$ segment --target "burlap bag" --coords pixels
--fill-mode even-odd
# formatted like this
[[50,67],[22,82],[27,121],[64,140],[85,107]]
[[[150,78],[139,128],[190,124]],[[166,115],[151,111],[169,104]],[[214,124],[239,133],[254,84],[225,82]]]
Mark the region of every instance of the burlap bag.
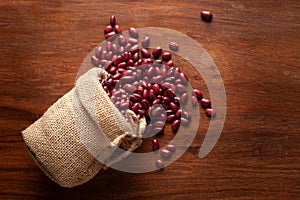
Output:
[[[62,97],[47,110],[42,117],[22,132],[25,143],[31,155],[36,163],[49,178],[64,187],[72,187],[83,184],[91,179],[101,170],[123,159],[143,143],[140,137],[145,128],[146,124],[144,119],[138,120],[133,112],[127,110],[127,119],[123,117],[113,104],[103,89],[99,81],[100,77],[106,77],[107,74],[105,70],[97,68],[92,68],[78,79],[74,88]],[[118,147],[125,149],[116,154]]]

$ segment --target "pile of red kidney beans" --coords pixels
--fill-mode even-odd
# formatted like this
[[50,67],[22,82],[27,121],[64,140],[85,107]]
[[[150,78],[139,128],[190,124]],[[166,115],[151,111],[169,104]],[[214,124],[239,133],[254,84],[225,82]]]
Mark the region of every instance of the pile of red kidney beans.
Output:
[[[91,58],[93,65],[104,69],[109,73],[107,80],[100,80],[101,84],[113,103],[124,116],[127,109],[132,110],[139,118],[144,117],[148,123],[143,137],[148,137],[157,134],[163,134],[165,123],[171,124],[171,128],[174,134],[178,131],[180,125],[188,126],[191,120],[190,114],[182,109],[181,105],[187,104],[189,95],[187,91],[188,79],[185,73],[181,72],[180,68],[175,66],[172,57],[172,51],[176,52],[180,48],[176,42],[172,42],[168,45],[170,51],[164,50],[159,46],[152,49],[148,48],[151,41],[149,37],[139,38],[138,30],[132,27],[129,30],[129,39],[122,34],[122,29],[116,22],[116,17],[111,15],[109,25],[104,28],[105,40],[105,45],[99,46],[95,49],[95,53]],[[196,106],[199,100],[208,117],[215,117],[216,113],[211,107],[211,101],[203,97],[203,92],[197,89],[193,89],[191,99],[192,105]],[[163,158],[167,159],[176,149],[174,145],[170,144],[160,151]],[[153,151],[159,150],[159,143],[157,139],[153,139],[152,144]],[[163,160],[157,160],[156,165],[160,168],[164,166]]]

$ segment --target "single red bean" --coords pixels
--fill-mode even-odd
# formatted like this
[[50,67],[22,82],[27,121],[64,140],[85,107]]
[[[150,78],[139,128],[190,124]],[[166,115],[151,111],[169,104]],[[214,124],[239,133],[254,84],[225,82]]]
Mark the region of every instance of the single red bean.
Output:
[[166,158],[170,158],[171,156],[171,152],[169,150],[165,149],[161,149],[161,153],[162,157]]
[[168,116],[174,114],[174,111],[172,110],[166,110],[167,117]]
[[120,46],[125,46],[127,44],[127,40],[123,35],[119,35],[118,38],[118,42]]
[[121,109],[128,109],[129,107],[129,103],[127,102],[123,102],[125,103],[121,103],[120,106]]
[[149,51],[144,48],[142,48],[141,51],[142,57],[145,58],[150,58],[151,56],[152,55],[148,52]]
[[110,18],[110,24],[113,28],[116,24],[116,18],[113,14]]
[[215,110],[211,108],[207,108],[205,111],[208,116],[213,118],[214,116],[215,118],[216,114]]
[[113,27],[109,25],[104,28],[104,33],[107,34],[113,31]]
[[127,63],[125,62],[121,62],[121,63],[117,65],[118,70],[120,68],[124,68],[124,70],[127,66]]
[[142,101],[143,99],[143,97],[139,94],[135,93],[132,95],[136,97],[138,101]]
[[175,70],[175,71],[179,73],[181,73],[181,71],[179,67],[177,67],[173,69]]
[[156,83],[154,84],[153,84],[152,88],[154,92],[154,94],[159,94],[160,86]]
[[163,64],[163,61],[158,59],[159,60],[155,60],[155,63],[162,64]]
[[171,53],[167,52],[165,52],[162,54],[162,58],[164,61],[168,61],[171,60],[171,56],[172,58]]
[[144,89],[143,92],[143,97],[144,99],[148,99],[149,97],[149,91],[146,89]]
[[171,128],[174,134],[175,133],[178,131],[180,124],[180,120],[176,119],[178,120],[173,121],[172,125],[171,123]]
[[114,55],[118,54],[119,53],[119,49],[116,44],[112,44],[112,51]]
[[165,123],[162,121],[155,121],[154,124],[155,127],[161,127],[161,128],[165,126]]
[[156,162],[156,166],[159,168],[164,168],[164,162],[162,160],[158,159]]
[[174,65],[174,64],[172,60],[170,60],[164,64],[166,65],[164,66],[173,67]]
[[184,105],[187,103],[188,97],[187,93],[186,93],[182,94],[182,95],[180,99],[180,104],[181,102],[183,106]]
[[166,149],[170,151],[171,152],[175,152],[176,150],[176,149],[175,145],[170,144],[166,146]]
[[101,45],[100,47],[99,45],[95,50],[95,56],[99,59],[101,59],[102,49]]
[[160,75],[152,77],[151,82],[156,83],[160,83],[163,79],[164,78]]
[[200,101],[200,102],[202,106],[202,107],[207,108],[209,108],[211,105],[211,101],[208,99],[202,98]]
[[191,121],[191,115],[186,111],[185,110],[182,114],[184,118],[190,121]]
[[194,108],[198,103],[198,101],[196,97],[194,96],[192,96],[192,104]]
[[127,43],[124,48],[125,48],[125,52],[129,52],[131,47],[133,46],[129,43]]
[[150,103],[145,99],[143,99],[141,103],[142,104],[144,109],[148,109],[150,107]]
[[153,139],[152,142],[152,147],[153,151],[155,151],[159,149],[159,141],[157,139]]
[[173,122],[176,118],[174,114],[170,114],[172,115],[167,116],[166,121],[169,123]]
[[176,96],[175,95],[172,89],[168,88],[170,89],[166,90],[166,96],[172,99]]
[[201,13],[201,17],[203,21],[207,22],[211,22],[213,17],[213,14],[209,11],[202,11]]
[[182,114],[182,109],[180,109],[175,113],[175,117],[178,119],[180,119]]
[[179,74],[180,79],[184,82],[182,83],[185,83],[185,85],[188,81],[188,79],[187,75],[182,72]]
[[184,126],[188,126],[190,122],[190,121],[184,118],[181,118],[181,124]]
[[178,51],[179,47],[177,43],[173,42],[172,41],[169,45],[169,48],[174,51]]
[[155,99],[152,103],[153,105],[156,104],[161,104],[161,100],[159,99]]
[[139,45],[138,44],[133,46],[130,48],[130,51],[132,55],[133,55],[139,51]]
[[135,86],[130,84],[127,84],[123,86],[123,89],[129,93],[130,94],[132,94],[135,90],[136,92],[136,87]]
[[162,53],[162,48],[161,47],[157,47],[153,49],[152,54],[155,59],[158,59],[159,57]]
[[100,61],[96,56],[92,56],[91,58],[92,64],[96,67],[98,67],[100,63]]
[[138,114],[137,113],[139,109],[139,103],[135,103],[132,107],[131,109],[134,113]]
[[181,84],[177,84],[176,88],[177,90],[180,94],[185,93],[186,93],[186,87],[185,86]]
[[121,57],[120,55],[115,58],[117,59],[112,59],[113,62],[115,66],[116,66],[122,62],[123,60],[122,55]]
[[114,30],[116,33],[117,34],[118,34],[122,33],[122,30],[119,25],[115,25]]
[[117,53],[122,54],[123,54],[125,50],[124,46],[120,46],[119,48],[119,52]]
[[116,35],[116,33],[114,32],[109,32],[111,33],[107,33],[105,36],[105,39],[109,40],[107,39],[111,40],[114,40]]
[[201,100],[203,98],[203,94],[202,91],[195,89],[193,89],[193,91],[195,94],[198,100]]
[[130,36],[134,38],[138,38],[138,34],[139,35],[137,30],[133,27],[132,26],[129,30],[129,32]]
[[150,38],[146,36],[142,41],[141,43],[144,48],[147,48],[149,46],[150,42]]
[[117,70],[117,68],[113,66],[107,71],[111,74],[115,74]]
[[128,43],[130,43],[131,45],[135,45],[138,44],[138,40],[134,38],[130,38],[128,39]]
[[169,106],[170,106],[170,107],[174,112],[178,111],[179,107],[174,103],[172,101]]

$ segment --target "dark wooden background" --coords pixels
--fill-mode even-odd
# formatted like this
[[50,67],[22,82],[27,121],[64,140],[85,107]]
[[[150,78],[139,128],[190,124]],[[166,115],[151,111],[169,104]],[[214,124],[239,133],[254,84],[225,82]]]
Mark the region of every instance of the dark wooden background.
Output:
[[[75,1],[1,0],[0,5],[0,164],[0,199],[86,198],[93,199],[300,199],[300,62],[299,58],[300,46],[300,4],[299,0],[227,1],[190,0],[180,1],[89,1],[79,0]],[[125,31],[132,26],[138,27],[155,26],[164,27],[177,30],[193,38],[204,47],[215,61],[223,78],[227,94],[227,115],[225,125],[220,139],[211,153],[205,159],[199,159],[198,154],[209,120],[204,117],[197,136],[189,150],[177,161],[163,170],[144,174],[130,174],[110,169],[105,172],[101,172],[91,181],[84,185],[71,189],[62,188],[47,178],[34,163],[25,148],[23,140],[20,132],[36,120],[56,100],[73,87],[78,68],[85,57],[96,45],[104,39],[102,31],[112,13],[116,15],[119,23]],[[213,22],[208,24],[200,20],[199,15],[202,9],[211,10],[214,14]]]

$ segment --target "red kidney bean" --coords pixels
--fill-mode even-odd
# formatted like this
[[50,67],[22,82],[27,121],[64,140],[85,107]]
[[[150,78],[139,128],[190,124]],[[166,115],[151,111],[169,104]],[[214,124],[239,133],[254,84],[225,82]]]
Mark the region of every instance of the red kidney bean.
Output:
[[145,114],[145,110],[141,109],[138,111],[138,114],[141,116],[139,117],[143,117]]
[[107,51],[111,51],[112,49],[112,43],[109,41],[107,41],[106,44],[106,49]]
[[171,60],[171,53],[167,52],[164,52],[162,55],[162,59],[165,61],[167,61]]
[[156,83],[160,83],[163,79],[164,78],[160,75],[152,77],[151,82]]
[[175,145],[170,144],[166,146],[166,149],[170,151],[171,152],[175,152],[176,150],[176,149]]
[[174,111],[170,109],[166,110],[167,117],[168,116],[174,114]]
[[96,56],[92,56],[91,58],[92,64],[96,67],[98,67],[100,63],[100,61]]
[[132,95],[136,97],[138,101],[142,101],[143,99],[143,97],[139,94],[135,93]]
[[104,33],[107,34],[113,31],[113,27],[109,25],[104,28]]
[[129,43],[127,43],[124,48],[125,48],[125,51],[128,52],[131,50],[129,49],[133,46]]
[[111,74],[115,74],[117,70],[117,68],[113,66],[107,71]]
[[180,79],[184,82],[182,83],[185,83],[185,85],[188,81],[188,79],[187,75],[182,72],[179,74]]
[[138,44],[133,46],[130,48],[130,51],[132,55],[133,55],[139,51],[139,45]]
[[196,97],[194,96],[192,96],[192,104],[194,108],[198,103],[198,101]]
[[162,53],[162,48],[161,47],[157,47],[153,49],[152,54],[155,59],[158,59],[159,57]]
[[193,91],[195,94],[198,100],[201,100],[203,98],[203,94],[202,91],[195,89],[193,89]]
[[179,93],[181,94],[186,93],[186,87],[185,86],[181,84],[177,84],[176,88]]
[[153,105],[156,104],[161,104],[161,100],[159,99],[155,99],[152,103]]
[[123,102],[125,103],[121,103],[120,106],[121,109],[128,109],[129,107],[129,103],[127,102]]
[[181,71],[179,67],[177,67],[173,69],[175,70],[175,71],[179,73],[181,73]]
[[184,118],[181,118],[181,124],[184,126],[188,126],[190,122],[190,121]]
[[134,92],[135,90],[136,92],[136,87],[135,86],[130,84],[127,84],[123,86],[124,90],[128,92],[130,94]]
[[141,103],[142,104],[144,109],[148,109],[150,107],[150,103],[145,99],[143,99]]
[[180,99],[180,103],[183,105],[185,105],[187,103],[188,97],[187,93],[186,93],[182,94],[182,95]]
[[164,66],[173,67],[174,65],[174,64],[172,60],[170,60],[164,64],[166,65]]
[[113,28],[116,24],[116,18],[113,14],[110,18],[110,24]]
[[182,109],[180,109],[175,113],[175,117],[178,119],[180,119],[182,114]]
[[125,68],[127,67],[127,63],[125,62],[121,62],[121,63],[117,65],[118,70],[120,68],[126,69]]
[[95,50],[95,56],[99,59],[101,59],[102,49],[101,45],[100,47],[99,45]]
[[171,128],[174,134],[175,133],[178,131],[180,124],[180,120],[176,119],[178,120],[173,121],[172,125],[171,123]]
[[179,47],[179,45],[177,43],[173,42],[172,41],[169,45],[169,48],[174,51],[178,51]]
[[165,123],[162,121],[155,121],[154,124],[155,127],[160,127],[161,128],[165,126]]
[[207,22],[211,22],[213,17],[213,14],[209,11],[202,11],[201,13],[201,17],[203,21]]
[[115,80],[119,80],[122,76],[122,74],[118,72],[113,76],[114,81]]
[[211,108],[207,108],[205,111],[208,116],[213,118],[214,116],[215,118],[216,114],[215,110]]
[[154,94],[159,94],[160,86],[159,85],[155,83],[156,84],[153,84],[152,88],[154,92]]
[[105,66],[108,61],[104,59],[102,59],[101,61],[100,59],[100,64],[103,66]]
[[117,59],[112,59],[115,66],[116,66],[122,62],[123,60],[122,55],[121,57],[120,55],[115,58]]
[[200,102],[202,106],[202,107],[207,108],[209,108],[211,105],[211,101],[208,99],[202,98],[200,101]]
[[110,40],[114,40],[116,35],[116,33],[114,32],[110,32],[105,35],[105,39]]
[[118,34],[122,33],[122,30],[119,25],[115,25],[114,30],[116,33],[117,34]]
[[159,60],[155,60],[155,63],[159,64],[163,64],[163,61],[158,59]]
[[142,41],[141,44],[144,48],[147,48],[149,46],[150,42],[150,38],[146,36]]
[[123,35],[119,35],[118,38],[118,42],[120,46],[125,46],[127,44],[127,40]]
[[169,106],[170,106],[170,107],[174,112],[178,111],[179,107],[174,103],[172,101]]
[[151,56],[152,55],[148,52],[149,51],[144,48],[142,48],[141,51],[142,57],[145,58],[150,58]]
[[164,168],[164,162],[162,160],[158,159],[156,162],[156,166],[159,168]]
[[149,97],[149,91],[146,89],[144,89],[143,92],[143,97],[144,99],[148,99]]
[[129,38],[128,41],[131,45],[135,45],[138,44],[138,40],[134,38]]
[[119,48],[119,52],[117,53],[122,54],[123,54],[125,50],[124,46],[120,46]]
[[159,141],[157,139],[153,139],[152,142],[152,147],[153,151],[155,151],[159,149]]
[[174,114],[170,114],[172,115],[167,116],[166,121],[169,123],[173,122],[176,118]]
[[118,56],[116,54],[120,53],[119,52],[119,49],[116,44],[112,44],[112,51],[114,55]]
[[163,158],[170,158],[171,156],[171,152],[169,150],[165,149],[161,149],[161,154]]
[[176,96],[175,95],[172,89],[171,90],[170,88],[166,90],[166,96],[172,99]]
[[139,109],[139,103],[135,103],[132,107],[131,110],[135,113],[137,114]]
[[138,34],[139,35],[137,30],[133,27],[132,26],[129,30],[129,32],[130,36],[134,38],[138,38]]

